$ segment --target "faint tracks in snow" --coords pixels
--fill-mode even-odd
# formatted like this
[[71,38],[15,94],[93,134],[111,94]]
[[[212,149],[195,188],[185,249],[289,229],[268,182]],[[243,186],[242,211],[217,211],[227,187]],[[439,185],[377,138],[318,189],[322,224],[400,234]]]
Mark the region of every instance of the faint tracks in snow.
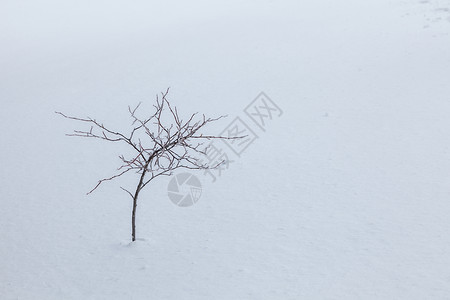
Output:
[[419,0],[416,2],[404,1],[402,4],[410,6],[411,10],[407,15],[421,15],[425,18],[425,23],[423,26],[424,29],[434,27],[441,26],[445,26],[445,28],[450,28],[450,0]]

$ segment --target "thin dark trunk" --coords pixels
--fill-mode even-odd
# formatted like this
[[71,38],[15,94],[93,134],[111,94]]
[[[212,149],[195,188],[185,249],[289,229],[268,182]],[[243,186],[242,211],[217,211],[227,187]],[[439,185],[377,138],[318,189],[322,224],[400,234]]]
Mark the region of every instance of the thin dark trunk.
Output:
[[136,233],[135,224],[136,215],[137,201],[138,191],[137,191],[133,199],[132,219],[132,241],[135,241],[136,237]]
[[134,242],[136,239],[136,216],[137,202],[139,193],[141,190],[144,183],[144,179],[147,171],[148,165],[149,165],[152,158],[152,155],[147,161],[140,178],[140,180],[136,189],[135,194],[133,198],[132,218],[132,241]]

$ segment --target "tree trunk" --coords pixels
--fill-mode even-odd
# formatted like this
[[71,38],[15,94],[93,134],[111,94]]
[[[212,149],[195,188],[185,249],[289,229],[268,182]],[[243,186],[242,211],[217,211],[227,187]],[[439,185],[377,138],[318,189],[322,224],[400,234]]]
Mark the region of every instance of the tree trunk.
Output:
[[132,241],[134,242],[136,238],[136,213],[138,196],[141,189],[142,188],[143,180],[145,176],[145,170],[144,170],[143,174],[142,174],[134,196],[133,199],[132,218]]
[[135,219],[136,221],[136,217],[137,199],[137,193],[133,199],[132,219],[132,241],[134,242],[136,238],[136,229],[135,231],[136,224]]
[[148,158],[148,159],[141,175],[140,180],[136,189],[135,194],[133,198],[132,220],[132,241],[134,242],[136,239],[136,216],[137,202],[139,193],[141,190],[144,183],[144,179],[147,171],[148,166],[150,163],[153,157],[153,155]]

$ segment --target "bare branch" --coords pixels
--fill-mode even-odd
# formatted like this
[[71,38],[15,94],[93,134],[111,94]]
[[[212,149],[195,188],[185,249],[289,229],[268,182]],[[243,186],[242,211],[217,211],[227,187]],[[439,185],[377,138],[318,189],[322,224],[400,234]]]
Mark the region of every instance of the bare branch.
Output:
[[121,189],[128,193],[131,197],[132,198],[133,198],[133,194],[129,191],[126,189],[122,187],[120,187]]
[[108,178],[106,178],[99,180],[96,186],[87,193],[88,194],[92,193],[95,190],[100,186],[100,184],[106,181],[109,181],[119,177],[131,170],[132,170],[132,168],[128,168],[130,169],[127,169],[118,174],[115,175]]

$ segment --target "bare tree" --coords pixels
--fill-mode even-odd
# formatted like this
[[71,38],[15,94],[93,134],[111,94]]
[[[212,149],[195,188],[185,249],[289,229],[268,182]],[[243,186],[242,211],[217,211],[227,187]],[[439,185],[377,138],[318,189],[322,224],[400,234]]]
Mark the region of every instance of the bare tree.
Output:
[[102,123],[89,117],[85,118],[80,118],[66,115],[60,112],[55,112],[68,119],[88,123],[91,127],[86,131],[75,130],[70,136],[93,138],[104,140],[110,142],[117,142],[124,143],[131,147],[134,154],[127,158],[123,155],[119,156],[122,163],[118,169],[117,174],[100,180],[87,194],[93,193],[103,182],[112,180],[132,171],[139,175],[139,180],[133,192],[121,187],[132,199],[132,241],[136,240],[136,211],[139,194],[150,182],[159,176],[170,176],[176,170],[181,168],[195,170],[203,170],[217,168],[223,161],[215,165],[203,164],[201,157],[206,155],[207,147],[203,146],[203,141],[214,139],[234,139],[243,137],[227,137],[212,135],[206,135],[200,132],[207,124],[218,120],[224,117],[210,118],[195,113],[185,120],[181,120],[176,107],[172,107],[167,98],[169,89],[159,97],[157,96],[154,114],[146,118],[142,118],[137,115],[141,102],[135,108],[127,107],[132,121],[132,127],[128,134],[113,130],[107,127]]

